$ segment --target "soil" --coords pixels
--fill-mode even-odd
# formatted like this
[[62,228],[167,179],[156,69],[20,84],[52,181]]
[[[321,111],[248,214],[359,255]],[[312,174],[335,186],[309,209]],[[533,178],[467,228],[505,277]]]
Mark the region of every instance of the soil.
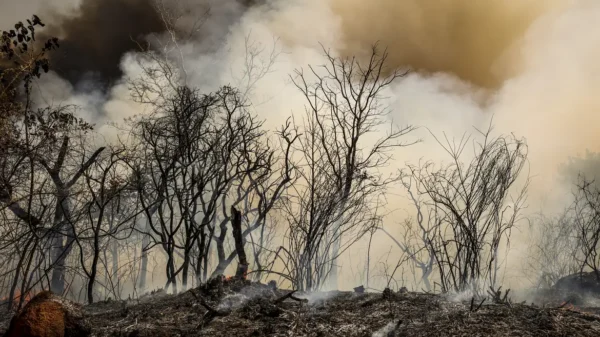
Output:
[[[135,301],[110,301],[97,303],[83,308],[92,327],[92,336],[126,336],[130,337],[197,336],[369,336],[379,337],[406,336],[600,336],[600,310],[596,308],[576,307],[569,303],[539,307],[531,304],[497,303],[474,301],[452,301],[441,295],[406,292],[362,293],[350,292],[292,293],[286,290],[275,290],[272,286],[239,280],[217,282],[176,295],[168,295],[161,291],[147,295]],[[0,323],[0,334],[8,327],[7,320]],[[6,317],[0,311],[0,317]]]

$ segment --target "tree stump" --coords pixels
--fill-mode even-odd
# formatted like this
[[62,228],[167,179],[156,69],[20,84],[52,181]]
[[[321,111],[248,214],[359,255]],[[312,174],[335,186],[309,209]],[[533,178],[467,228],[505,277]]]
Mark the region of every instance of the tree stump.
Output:
[[362,294],[364,294],[365,290],[365,287],[362,285],[354,288],[353,288],[355,293]]
[[84,337],[91,335],[91,329],[88,323],[85,319],[80,305],[71,302],[53,294],[47,290],[36,295],[32,299],[18,314],[14,316],[4,337],[72,337],[79,336]]

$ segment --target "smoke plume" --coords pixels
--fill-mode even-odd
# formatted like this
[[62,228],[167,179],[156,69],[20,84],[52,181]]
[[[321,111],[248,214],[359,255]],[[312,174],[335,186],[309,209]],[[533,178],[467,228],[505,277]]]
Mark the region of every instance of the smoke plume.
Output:
[[[228,30],[214,31],[215,24],[203,26],[203,21],[207,18],[224,22],[219,26],[223,27],[236,21],[246,8],[255,4],[255,0],[239,0],[217,1],[212,0],[190,1],[135,0],[62,0],[51,5],[31,1],[24,4],[15,1],[14,6],[19,8],[18,13],[23,12],[22,17],[1,17],[3,26],[12,24],[30,17],[36,13],[47,23],[40,40],[50,37],[60,37],[61,48],[52,57],[53,69],[63,78],[75,85],[83,81],[87,83],[93,82],[106,86],[122,77],[123,73],[120,65],[123,57],[127,52],[136,51],[146,47],[149,35],[162,35],[167,29],[168,20],[174,19],[168,16],[174,12],[183,17],[178,21],[190,29],[196,24],[194,34],[213,41],[223,40]],[[203,43],[204,48],[208,48],[208,43]],[[169,27],[175,30],[181,27]]]
[[343,41],[340,50],[347,55],[358,55],[376,40],[389,48],[391,67],[408,67],[429,73],[441,72],[454,74],[462,79],[483,87],[498,87],[513,74],[515,62],[519,63],[518,54],[521,40],[533,22],[541,16],[558,7],[565,1],[547,0],[505,1],[435,0],[377,0],[368,2],[359,0],[332,0],[332,9],[340,16]]
[[55,70],[58,74],[73,83],[81,80],[83,76],[93,76],[102,81],[113,81],[123,76],[119,67],[122,56],[126,53],[137,48],[136,41],[143,44],[143,40],[147,35],[164,31],[165,27],[163,22],[149,0],[85,0],[72,12],[58,13],[53,17],[45,17],[50,27],[47,31],[47,35],[60,37],[61,47],[53,56],[52,62]]

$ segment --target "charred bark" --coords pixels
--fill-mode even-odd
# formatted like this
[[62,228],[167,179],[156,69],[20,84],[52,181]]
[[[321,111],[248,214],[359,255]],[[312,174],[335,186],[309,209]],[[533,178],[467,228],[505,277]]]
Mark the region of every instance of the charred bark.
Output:
[[242,232],[242,216],[241,212],[232,206],[231,208],[232,218],[232,232],[235,244],[236,252],[238,256],[238,267],[235,276],[238,278],[245,278],[248,270],[248,263],[245,251],[244,250],[244,242]]

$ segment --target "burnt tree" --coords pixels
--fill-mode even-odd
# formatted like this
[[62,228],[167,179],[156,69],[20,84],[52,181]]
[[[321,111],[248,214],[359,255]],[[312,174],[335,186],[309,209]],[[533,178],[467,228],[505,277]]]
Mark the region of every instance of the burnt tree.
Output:
[[[424,203],[432,214],[436,217],[435,226],[427,230],[425,241],[434,258],[443,291],[462,291],[469,289],[480,291],[488,286],[496,287],[500,261],[499,251],[509,243],[511,231],[520,218],[520,212],[526,200],[526,193],[529,180],[526,176],[523,185],[519,187],[514,186],[525,165],[527,156],[527,147],[525,141],[514,136],[491,136],[491,125],[487,131],[480,132],[481,140],[471,140],[470,136],[463,136],[459,142],[452,142],[446,138],[446,142],[437,141],[451,158],[450,163],[438,167],[433,162],[426,162],[418,166],[410,165],[408,175],[416,182],[415,189],[420,195],[425,197]],[[470,161],[463,162],[464,151],[471,142],[473,152],[470,156]]]
[[232,205],[231,209],[232,217],[231,223],[232,227],[232,234],[234,239],[235,247],[236,252],[238,257],[238,265],[235,277],[245,279],[248,269],[248,262],[244,248],[244,239],[242,233],[242,213],[234,207]]
[[[390,161],[392,149],[413,144],[416,141],[404,141],[405,136],[414,130],[414,126],[397,127],[388,121],[389,110],[382,103],[382,96],[385,89],[406,73],[387,69],[387,52],[374,45],[364,62],[354,57],[336,57],[327,50],[323,50],[327,63],[319,67],[309,66],[309,73],[297,69],[292,81],[304,97],[306,104],[306,128],[312,128],[315,144],[321,148],[320,152],[324,159],[320,164],[332,183],[331,187],[339,197],[339,204],[331,211],[336,213],[345,212],[347,208],[346,203],[351,203],[351,196],[361,183],[380,186],[378,190],[372,189],[373,194],[382,191],[395,179],[384,179],[376,170]],[[340,213],[333,224],[333,231],[326,235],[335,237],[330,248],[330,286],[337,288],[338,267],[337,260],[343,249],[343,241],[344,222],[348,217]],[[375,139],[369,139],[376,134]]]

